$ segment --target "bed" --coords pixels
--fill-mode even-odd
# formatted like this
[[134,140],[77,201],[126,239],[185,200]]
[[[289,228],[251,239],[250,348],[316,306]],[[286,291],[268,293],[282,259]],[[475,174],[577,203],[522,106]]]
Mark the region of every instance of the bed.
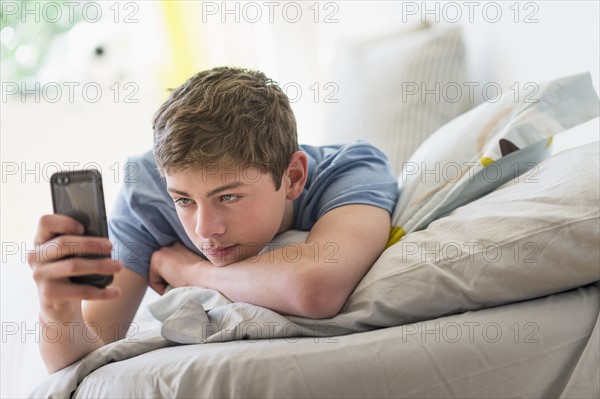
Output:
[[60,372],[35,391],[33,396],[44,396],[52,390],[52,397],[68,397],[72,392],[78,397],[348,397],[598,397],[599,288],[596,284],[534,300],[446,317],[424,322],[337,337],[246,340],[219,343],[172,346],[155,331],[132,337],[140,342],[118,342],[101,349],[78,364]]
[[[399,174],[400,199],[393,216],[393,229],[388,247],[351,295],[340,314],[330,319],[316,320],[286,316],[250,304],[232,303],[217,292],[196,287],[178,288],[144,306],[126,338],[102,348],[49,377],[31,393],[32,397],[496,397],[600,397],[600,279],[599,142],[550,155],[549,151],[554,135],[567,134],[598,119],[598,97],[586,73],[538,83],[536,102],[513,101],[511,94],[468,110],[454,103],[440,104],[442,120],[425,125],[409,120],[406,130],[420,128],[421,139],[407,151],[394,152],[403,145],[399,132],[379,129]],[[457,40],[454,32],[427,34],[426,43]],[[302,232],[291,232],[275,240],[282,245],[302,239]],[[450,46],[454,58],[443,57],[447,62],[460,63],[460,45]],[[431,53],[425,52],[407,70],[413,71]],[[421,165],[440,165],[437,175]],[[342,113],[360,118],[364,107],[358,110]],[[377,86],[377,79],[364,79]]]

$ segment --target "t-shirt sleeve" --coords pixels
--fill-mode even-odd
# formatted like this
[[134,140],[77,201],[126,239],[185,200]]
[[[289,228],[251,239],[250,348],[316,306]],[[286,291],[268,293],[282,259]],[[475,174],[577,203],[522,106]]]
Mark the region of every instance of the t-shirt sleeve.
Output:
[[371,205],[384,209],[392,213],[399,196],[397,181],[385,154],[375,147],[363,141],[339,147],[336,151],[328,151],[326,147],[318,153],[313,152],[311,159],[314,164],[310,169],[308,187],[297,209],[297,228],[304,229],[310,229],[314,223],[326,213],[335,208],[346,205],[358,204]]
[[113,257],[119,260],[128,268],[148,279],[150,259],[153,253],[163,247],[171,245],[176,241],[180,241],[190,249],[196,250],[187,236],[177,216],[174,205],[167,193],[151,153],[147,153],[143,156],[129,159],[127,164],[133,172],[128,175],[124,182],[112,212],[109,218],[109,236],[113,245]]

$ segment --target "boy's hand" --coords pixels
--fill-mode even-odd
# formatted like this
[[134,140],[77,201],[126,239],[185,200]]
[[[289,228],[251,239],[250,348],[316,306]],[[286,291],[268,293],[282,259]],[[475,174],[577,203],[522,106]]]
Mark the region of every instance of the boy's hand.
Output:
[[179,242],[175,242],[174,244],[168,247],[164,247],[153,253],[150,263],[149,284],[158,294],[163,295],[168,284],[174,287],[190,286],[191,276],[194,276],[194,281],[198,281],[198,275],[209,263]]
[[103,255],[110,255],[112,245],[107,238],[82,236],[84,228],[75,219],[62,215],[47,215],[40,218],[38,229],[35,239],[35,251],[28,254],[28,261],[33,271],[33,277],[37,284],[41,306],[41,315],[46,321],[67,322],[81,318],[81,300],[107,299],[116,298],[119,294],[119,290],[113,287],[102,289],[86,284],[75,284],[70,281],[68,277],[94,274],[111,275],[122,269],[120,263],[109,258],[93,259],[81,258],[84,254]]

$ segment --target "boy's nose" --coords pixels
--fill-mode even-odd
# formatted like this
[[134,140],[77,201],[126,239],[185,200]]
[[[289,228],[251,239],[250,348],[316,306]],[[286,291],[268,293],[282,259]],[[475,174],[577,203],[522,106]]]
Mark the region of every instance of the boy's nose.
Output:
[[225,231],[225,224],[221,217],[215,210],[208,207],[199,207],[197,216],[195,232],[198,236],[202,238],[207,239],[216,235],[222,235]]

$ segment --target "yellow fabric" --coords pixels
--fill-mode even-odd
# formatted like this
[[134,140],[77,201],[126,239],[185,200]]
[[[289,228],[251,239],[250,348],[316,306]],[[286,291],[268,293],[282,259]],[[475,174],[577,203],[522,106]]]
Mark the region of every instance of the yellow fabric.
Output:
[[164,18],[167,42],[169,47],[169,53],[165,55],[165,64],[160,72],[161,83],[165,90],[165,98],[168,94],[166,89],[178,87],[196,73],[207,68],[206,53],[201,21],[202,15],[201,2],[196,2],[161,0],[161,7],[164,13]]
[[398,242],[399,242],[401,238],[405,235],[405,231],[401,227],[397,226],[392,226],[386,247],[386,249]]
[[482,159],[481,157],[480,163],[485,167],[494,162],[494,160],[488,157],[483,157]]

